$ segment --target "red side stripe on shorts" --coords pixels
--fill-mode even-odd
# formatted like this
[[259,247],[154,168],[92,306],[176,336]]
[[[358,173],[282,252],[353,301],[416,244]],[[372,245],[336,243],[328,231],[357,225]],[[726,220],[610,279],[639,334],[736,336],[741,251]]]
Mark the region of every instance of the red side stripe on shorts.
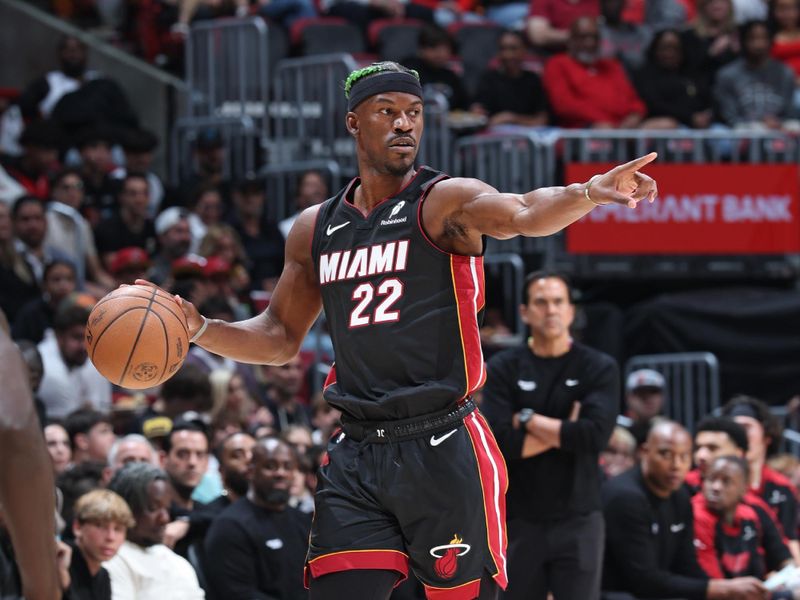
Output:
[[508,483],[508,479],[505,462],[493,435],[483,416],[476,409],[465,420],[465,426],[469,434],[478,465],[483,495],[483,500],[487,531],[487,542],[497,571],[493,576],[498,585],[504,590],[507,585],[507,544],[505,496]]
[[473,600],[478,597],[480,590],[480,578],[452,588],[440,588],[431,586],[424,584],[425,593],[428,600]]
[[358,550],[335,552],[317,557],[308,562],[304,572],[304,581],[307,589],[311,577],[318,578],[324,575],[341,571],[359,569],[375,569],[396,571],[400,576],[395,586],[399,584],[408,577],[408,556],[402,552],[394,550],[376,550]]
[[323,390],[329,386],[337,382],[336,368],[334,363],[331,367],[323,385]]

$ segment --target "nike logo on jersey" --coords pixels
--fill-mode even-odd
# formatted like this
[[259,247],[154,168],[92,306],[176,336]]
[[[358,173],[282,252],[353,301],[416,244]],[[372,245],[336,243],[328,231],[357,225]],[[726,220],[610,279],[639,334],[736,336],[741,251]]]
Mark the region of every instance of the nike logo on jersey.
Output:
[[580,380],[574,379],[567,379],[564,384],[568,387],[573,387],[578,385],[579,381]]
[[532,391],[536,389],[537,385],[535,381],[521,380],[517,380],[517,384],[520,390],[525,391]]
[[670,527],[670,531],[673,533],[677,533],[681,531],[685,528],[685,524],[683,523],[680,523],[676,524],[671,524]]
[[272,550],[278,550],[284,547],[283,541],[279,538],[276,538],[265,541],[265,545]]
[[331,224],[328,225],[326,233],[327,233],[327,236],[331,236],[334,232],[350,224],[350,221],[348,221],[336,226],[332,226]]
[[430,443],[431,446],[436,447],[442,443],[457,432],[457,429],[454,429],[438,438],[435,435],[431,436]]

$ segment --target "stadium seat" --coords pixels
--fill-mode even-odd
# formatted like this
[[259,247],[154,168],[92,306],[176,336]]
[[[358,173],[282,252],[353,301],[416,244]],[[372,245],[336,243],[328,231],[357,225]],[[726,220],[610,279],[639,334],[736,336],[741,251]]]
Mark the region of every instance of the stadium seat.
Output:
[[268,48],[269,56],[268,61],[270,73],[274,74],[277,65],[279,61],[289,56],[290,46],[289,36],[283,28],[276,24],[268,21]]
[[423,23],[416,19],[396,18],[398,19],[378,19],[370,23],[368,31],[368,38],[370,46],[375,50],[381,60],[401,61],[406,58],[415,54],[417,49],[419,34]]
[[464,68],[464,81],[469,95],[474,95],[481,75],[497,52],[498,41],[503,29],[498,25],[487,23],[467,23],[460,22],[451,24],[448,30],[455,43]]
[[290,37],[293,45],[304,55],[339,53],[357,54],[366,52],[364,39],[359,29],[345,19],[337,17],[313,17],[297,20],[291,27]]

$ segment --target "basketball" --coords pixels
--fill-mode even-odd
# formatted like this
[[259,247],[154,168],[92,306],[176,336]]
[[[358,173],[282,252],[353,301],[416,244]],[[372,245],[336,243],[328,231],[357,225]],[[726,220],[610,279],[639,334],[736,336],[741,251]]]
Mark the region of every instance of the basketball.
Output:
[[98,302],[92,310],[86,326],[85,341],[89,358],[100,373],[114,384],[131,389],[143,389],[157,385],[168,379],[179,369],[186,357],[189,346],[188,326],[183,312],[170,295],[153,287],[141,285],[131,285],[114,290]]

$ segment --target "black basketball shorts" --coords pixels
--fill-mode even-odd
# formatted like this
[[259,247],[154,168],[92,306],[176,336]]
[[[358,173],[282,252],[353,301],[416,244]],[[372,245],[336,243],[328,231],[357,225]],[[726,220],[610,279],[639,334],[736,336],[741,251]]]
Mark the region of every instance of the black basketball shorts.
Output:
[[327,458],[319,473],[315,502],[315,512],[306,567],[305,580],[344,570],[365,569],[391,570],[398,573],[398,584],[408,576],[409,566],[424,585],[428,599],[455,600],[477,598],[482,577],[487,571],[504,590],[507,584],[506,561],[505,498],[507,474],[504,460],[486,420],[476,409],[462,419],[405,437],[391,435],[381,427],[366,431],[359,441],[344,431],[334,435],[328,446]]

